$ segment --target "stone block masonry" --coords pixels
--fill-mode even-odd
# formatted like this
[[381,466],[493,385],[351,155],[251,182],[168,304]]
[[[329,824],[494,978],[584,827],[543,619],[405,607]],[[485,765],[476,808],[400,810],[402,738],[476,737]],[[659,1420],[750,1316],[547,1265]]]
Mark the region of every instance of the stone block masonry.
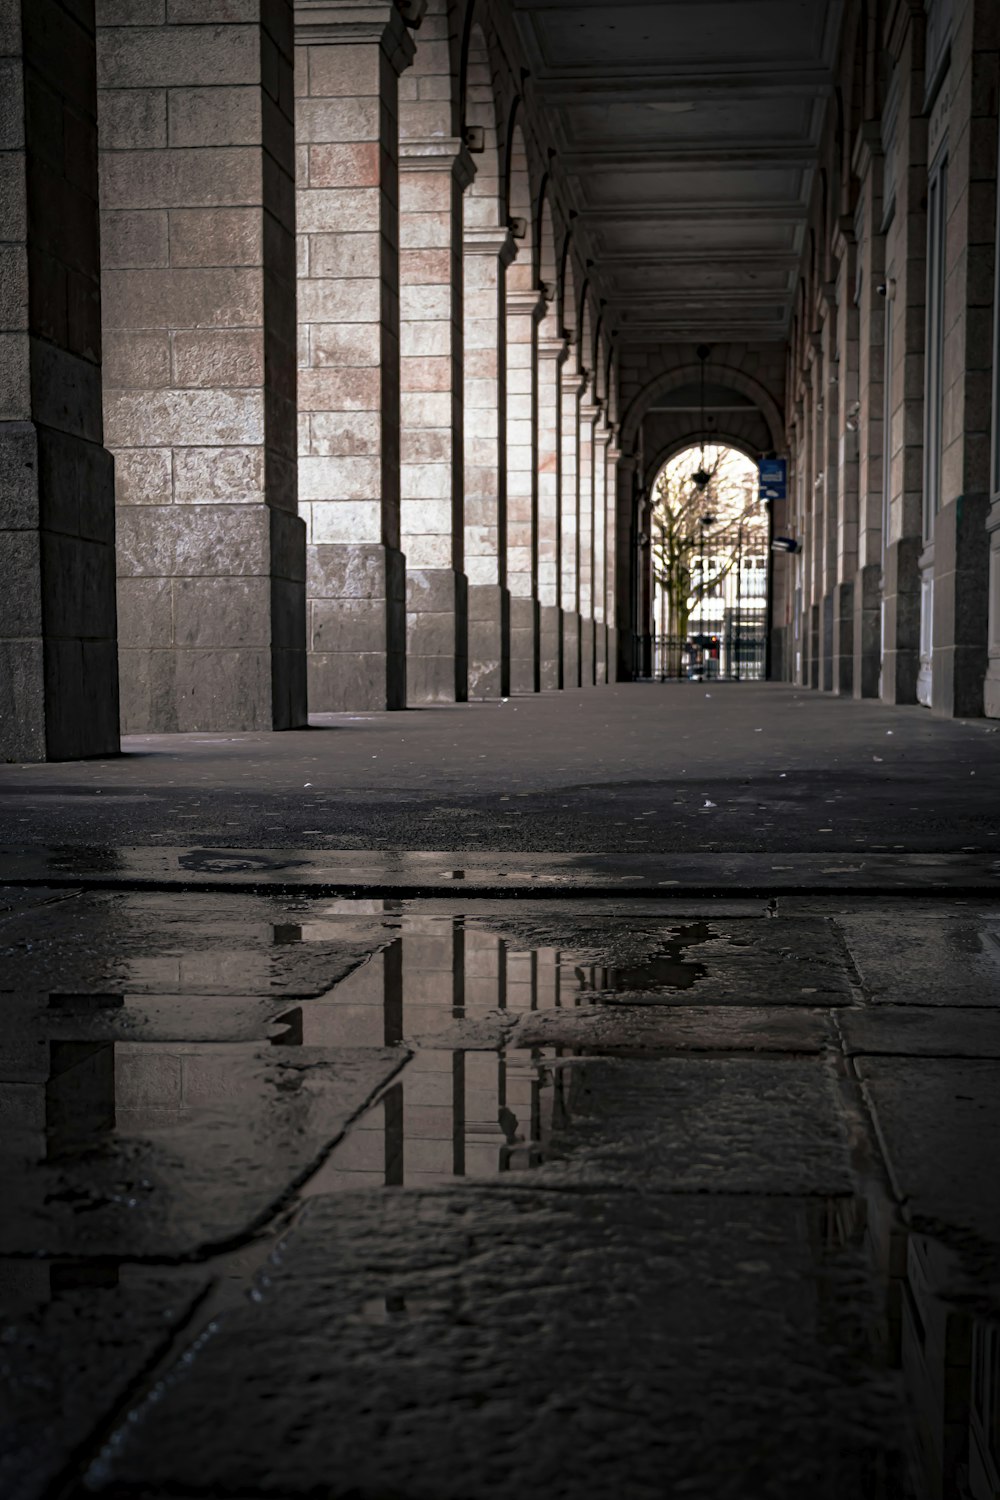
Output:
[[98,61],[102,229],[104,245],[105,424],[116,463],[122,725],[126,732],[290,728],[305,723],[305,528],[297,515],[292,0],[250,0],[240,5],[139,4],[99,0]]
[[405,570],[400,546],[398,76],[413,59],[413,42],[395,5],[338,6],[301,0],[296,4],[297,76],[297,220],[299,259],[299,507],[308,527],[309,693],[313,711],[404,708],[406,700]]
[[0,760],[44,760],[115,754],[119,747],[114,574],[114,503],[111,459],[102,444],[100,287],[96,94],[93,6],[46,0],[7,2],[0,10],[0,568],[4,583],[0,605]]

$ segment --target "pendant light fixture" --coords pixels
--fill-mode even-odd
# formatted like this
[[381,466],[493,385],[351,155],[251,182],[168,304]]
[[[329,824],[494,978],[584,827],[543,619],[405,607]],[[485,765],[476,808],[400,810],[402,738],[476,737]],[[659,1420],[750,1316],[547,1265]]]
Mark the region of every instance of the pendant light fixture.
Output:
[[699,345],[696,352],[701,363],[700,378],[700,413],[701,457],[699,469],[692,474],[691,478],[698,490],[704,492],[711,480],[712,475],[706,470],[705,451],[706,417],[705,402],[705,363],[711,351],[708,345]]

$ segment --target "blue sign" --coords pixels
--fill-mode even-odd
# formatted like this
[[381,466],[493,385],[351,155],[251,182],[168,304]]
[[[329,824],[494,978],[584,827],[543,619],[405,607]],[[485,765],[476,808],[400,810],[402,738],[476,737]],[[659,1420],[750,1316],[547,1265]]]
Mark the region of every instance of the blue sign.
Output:
[[787,461],[783,459],[761,459],[759,465],[760,492],[763,499],[774,500],[783,500],[787,498]]

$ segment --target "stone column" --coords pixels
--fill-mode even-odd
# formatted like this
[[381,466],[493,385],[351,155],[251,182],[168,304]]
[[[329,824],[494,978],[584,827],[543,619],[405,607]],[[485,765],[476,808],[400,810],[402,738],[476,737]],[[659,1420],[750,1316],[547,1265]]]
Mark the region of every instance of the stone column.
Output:
[[605,412],[601,410],[594,432],[594,583],[595,683],[602,686],[609,681],[608,669],[610,660],[608,646],[608,560],[614,553],[609,547],[608,475],[612,437]]
[[620,679],[620,665],[618,619],[618,586],[617,558],[620,544],[618,534],[618,465],[622,455],[617,443],[616,426],[609,426],[610,440],[605,457],[605,495],[606,517],[605,542],[605,615],[607,639],[607,680],[609,684]]
[[987,642],[988,660],[984,686],[984,713],[987,717],[1000,718],[1000,500],[993,500],[987,518],[987,526],[989,550],[988,565],[988,621]]
[[885,298],[879,295],[878,286],[885,287],[885,241],[880,229],[882,218],[883,156],[880,147],[880,131],[873,122],[864,122],[859,133],[853,163],[854,174],[860,179],[859,228],[857,251],[861,300],[858,327],[859,349],[859,382],[857,398],[857,425],[859,492],[858,563],[854,592],[853,667],[852,692],[858,698],[878,697],[881,668],[881,620],[883,491],[886,475],[884,436],[885,379]]
[[309,532],[309,691],[313,710],[402,709],[406,701],[404,558],[400,546],[399,489],[399,340],[397,128],[398,75],[413,60],[413,43],[393,3],[356,4],[351,0],[296,0],[299,164],[297,208],[299,244],[299,497]]
[[563,369],[561,380],[561,450],[560,483],[561,561],[560,571],[563,636],[563,660],[562,687],[575,688],[581,685],[580,541],[580,407],[585,384],[585,375]]
[[232,21],[233,6],[177,0],[158,24],[129,24],[164,15],[164,8],[111,2],[102,6],[98,40],[101,200],[104,249],[105,421],[109,446],[115,451],[123,728],[127,731],[245,730],[295,727],[305,722],[305,528],[296,515],[293,21],[291,0],[246,0]]
[[923,406],[926,280],[927,123],[923,107],[922,31],[908,6],[898,6],[888,41],[899,83],[897,139],[887,151],[894,183],[895,211],[886,236],[886,269],[893,327],[893,367],[885,372],[890,385],[889,412],[889,534],[885,541],[883,572],[884,645],[881,690],[885,702],[915,704],[920,660],[923,475]]
[[579,560],[580,670],[580,684],[584,687],[595,685],[596,644],[595,639],[595,439],[595,426],[601,408],[591,400],[592,390],[589,386],[584,391],[579,410],[579,517],[578,538]]
[[100,288],[94,7],[34,0],[4,7],[0,33],[0,168],[3,185],[0,294],[0,568],[4,582],[0,614],[0,760],[32,761],[115,754],[119,746],[114,569],[114,505],[112,461],[102,445]]
[[412,704],[465,701],[468,695],[467,579],[464,570],[463,497],[462,284],[462,195],[475,170],[465,146],[456,138],[436,137],[428,140],[403,139],[400,145],[400,174],[401,530],[407,561],[406,585],[408,702]]
[[1000,32],[996,7],[986,0],[964,0],[954,6],[950,69],[940,91],[950,89],[948,221],[945,263],[947,290],[943,364],[942,505],[935,528],[932,712],[940,716],[981,716],[985,707],[984,681],[990,670],[990,608],[992,535],[991,416],[995,382],[1000,380],[988,331],[998,312],[994,307],[997,245],[997,118],[996,81]]
[[563,631],[560,586],[560,560],[561,542],[560,509],[561,488],[560,467],[561,372],[567,351],[565,339],[543,335],[541,330],[537,345],[537,454],[538,522],[539,676],[541,690],[563,687]]
[[539,691],[539,603],[537,590],[538,570],[538,484],[536,430],[536,349],[538,322],[544,311],[544,302],[538,291],[508,289],[506,300],[506,384],[507,573],[510,596],[511,660],[511,693],[527,693]]
[[629,681],[637,676],[637,630],[636,595],[638,584],[635,562],[638,546],[636,534],[636,485],[637,461],[634,456],[624,454],[618,447],[611,447],[608,456],[612,474],[615,517],[615,542],[609,566],[613,612],[610,617],[615,623],[617,651],[617,669],[614,680]]
[[468,580],[469,639],[469,697],[477,699],[505,697],[510,694],[510,594],[508,586],[506,449],[505,270],[514,254],[514,243],[505,227],[465,227],[463,239],[464,289],[464,475],[465,567]]

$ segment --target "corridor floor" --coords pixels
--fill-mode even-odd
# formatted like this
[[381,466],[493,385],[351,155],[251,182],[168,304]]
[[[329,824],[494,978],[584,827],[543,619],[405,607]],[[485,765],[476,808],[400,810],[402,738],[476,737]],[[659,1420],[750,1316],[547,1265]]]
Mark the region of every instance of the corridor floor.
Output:
[[998,743],[991,726],[747,684],[726,688],[634,686],[408,715],[343,718],[301,735],[142,741],[117,762],[4,768],[0,972],[6,1021],[0,1065],[4,1207],[0,1236],[0,1494],[11,1499],[474,1500],[502,1495],[520,1500],[800,1500],[996,1500],[1000,1493],[1000,953]]

